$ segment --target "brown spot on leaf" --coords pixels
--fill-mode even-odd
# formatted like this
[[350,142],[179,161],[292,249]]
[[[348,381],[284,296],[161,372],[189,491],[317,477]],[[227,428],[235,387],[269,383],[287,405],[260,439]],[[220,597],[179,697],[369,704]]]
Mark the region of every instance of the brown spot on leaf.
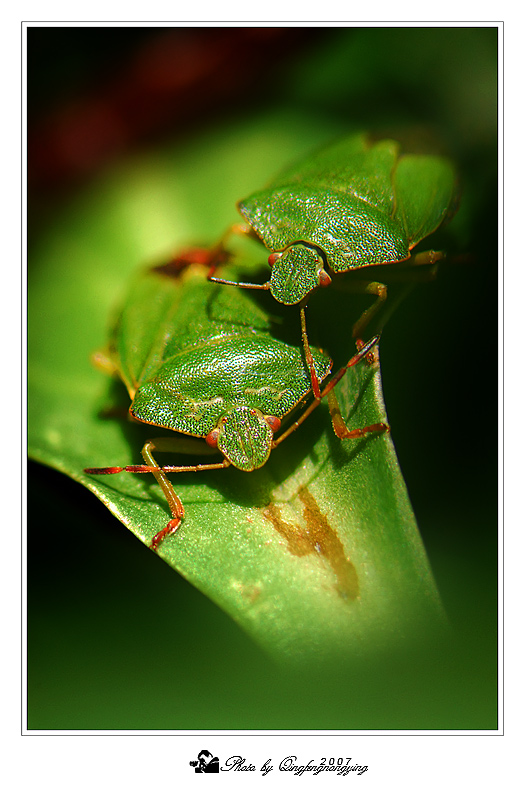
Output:
[[357,572],[354,565],[345,555],[343,546],[336,531],[332,528],[325,514],[322,513],[315,499],[307,488],[303,487],[299,492],[298,496],[303,506],[303,514],[304,524],[293,524],[282,519],[281,511],[277,505],[271,503],[264,509],[263,514],[272,524],[278,533],[285,538],[290,552],[295,556],[316,555],[326,559],[335,574],[337,583],[337,590],[342,597],[347,600],[355,600],[359,595],[359,584]]

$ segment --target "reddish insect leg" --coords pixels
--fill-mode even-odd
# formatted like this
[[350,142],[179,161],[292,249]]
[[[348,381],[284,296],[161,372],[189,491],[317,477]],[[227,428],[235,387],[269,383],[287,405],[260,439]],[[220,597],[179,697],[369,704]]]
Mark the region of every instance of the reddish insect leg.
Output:
[[333,428],[336,435],[341,439],[351,439],[362,438],[372,433],[386,432],[390,430],[390,426],[385,423],[378,423],[372,424],[363,428],[349,429],[343,419],[337,399],[333,390],[328,393],[328,400],[329,410],[331,415]]
[[329,408],[331,413],[334,431],[339,438],[359,438],[374,432],[386,432],[391,429],[387,423],[376,423],[361,429],[349,430],[343,419],[333,391],[348,369],[354,366],[360,361],[365,358],[379,340],[379,336],[376,336],[363,346],[348,362],[344,367],[340,369],[324,388],[319,397],[314,399],[299,418],[273,443],[273,447],[277,446],[301,425],[305,420],[320,403],[323,398],[328,395]]
[[376,314],[386,301],[387,297],[387,288],[385,284],[376,281],[368,282],[359,280],[352,283],[352,291],[375,295],[376,299],[372,304],[361,316],[354,325],[352,331],[352,335],[354,339],[359,340],[370,321]]
[[174,490],[172,485],[154,458],[151,451],[157,447],[152,439],[143,444],[142,455],[146,464],[152,468],[154,476],[162,490],[165,496],[172,514],[173,518],[168,525],[155,535],[150,545],[150,549],[156,550],[165,537],[167,535],[176,531],[184,517],[184,508],[180,499]]
[[[405,282],[412,284],[419,282],[426,282],[435,278],[438,267],[434,265],[446,258],[445,252],[429,250],[411,256],[409,260],[401,266],[397,265],[389,269],[387,279],[388,283],[398,282]],[[345,291],[375,295],[376,299],[354,324],[352,334],[355,339],[359,340],[372,318],[382,309],[387,299],[387,286],[381,281],[374,281],[356,280],[346,286]],[[390,318],[394,308],[399,304],[401,297],[388,312]],[[386,320],[381,320],[383,326]],[[429,269],[420,269],[427,266]]]
[[321,400],[321,394],[318,379],[315,370],[314,364],[309,345],[306,328],[305,306],[301,305],[300,310],[302,339],[303,347],[306,363],[310,373],[311,382],[313,394],[316,399]]
[[125,467],[126,471],[135,472],[142,472],[147,471],[152,473],[159,484],[166,498],[173,517],[165,528],[155,535],[150,545],[150,549],[156,550],[167,534],[175,532],[184,518],[184,508],[181,501],[167,477],[165,472],[177,472],[198,471],[223,468],[229,466],[229,462],[225,461],[218,463],[189,466],[165,466],[161,468],[154,458],[151,451],[155,449],[162,451],[173,451],[173,442],[168,438],[160,438],[147,441],[142,450],[142,454],[147,466],[133,467]]
[[229,466],[229,462],[225,460],[219,463],[193,465],[189,466],[160,466],[152,454],[153,450],[172,452],[174,448],[172,439],[166,437],[146,441],[141,453],[146,464],[140,465],[130,465],[123,467],[89,468],[83,471],[89,474],[115,474],[123,471],[137,473],[152,473],[159,484],[166,498],[173,518],[169,522],[165,527],[154,536],[149,546],[151,550],[156,550],[167,535],[176,532],[184,517],[184,508],[182,503],[165,473],[170,472],[192,472],[224,468]]
[[351,358],[347,364],[342,368],[338,372],[329,382],[323,390],[322,397],[328,395],[328,403],[334,431],[338,438],[343,439],[351,439],[364,437],[370,433],[389,432],[390,426],[386,423],[377,423],[361,428],[349,429],[346,424],[342,416],[339,405],[334,390],[336,386],[350,367],[354,366],[362,359],[368,357],[372,348],[378,341],[379,337],[375,337],[361,348],[357,354]]

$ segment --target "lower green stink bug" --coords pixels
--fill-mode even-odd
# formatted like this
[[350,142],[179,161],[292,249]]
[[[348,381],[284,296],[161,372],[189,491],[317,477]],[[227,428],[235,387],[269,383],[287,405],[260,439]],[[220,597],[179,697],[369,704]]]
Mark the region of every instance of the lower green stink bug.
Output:
[[400,154],[400,144],[391,140],[383,140],[371,145],[364,134],[357,134],[323,149],[284,171],[266,188],[254,193],[237,204],[246,224],[233,226],[212,254],[209,278],[217,282],[228,282],[213,275],[225,250],[225,239],[233,232],[248,234],[263,243],[269,250],[270,279],[264,284],[236,283],[241,287],[268,289],[277,301],[286,305],[300,304],[301,326],[305,357],[309,368],[314,395],[319,398],[320,390],[307,337],[305,311],[308,296],[316,289],[330,284],[334,275],[380,265],[389,265],[388,275],[354,281],[346,289],[376,296],[376,301],[353,325],[353,337],[358,340],[372,317],[387,300],[386,281],[410,278],[410,272],[390,269],[403,263],[405,267],[431,266],[444,257],[444,252],[429,251],[412,254],[412,249],[454,213],[457,203],[457,188],[454,168],[447,158],[437,156]]
[[[168,502],[173,519],[153,537],[150,547],[156,550],[167,535],[177,530],[184,516],[183,506],[166,473],[220,469],[231,465],[248,473],[263,466],[274,448],[302,423],[320,401],[316,399],[275,438],[285,418],[310,395],[310,380],[300,346],[290,344],[275,336],[267,317],[248,295],[233,287],[218,287],[206,280],[206,270],[196,264],[182,267],[173,263],[148,272],[135,284],[119,317],[109,348],[109,363],[125,384],[131,398],[130,415],[135,420],[185,435],[182,448],[175,437],[148,440],[141,451],[146,464],[121,467],[89,468],[84,471],[91,474],[111,474],[121,472],[151,472],[158,482]],[[378,341],[376,336],[347,363],[324,387],[319,396],[329,395],[334,430],[340,438],[357,438],[388,430],[388,424],[381,422],[350,431],[341,417],[333,389],[346,370],[362,359]],[[152,451],[204,452],[210,453],[217,449],[223,457],[218,463],[201,463],[189,466],[159,466]],[[332,367],[331,358],[312,347],[311,354],[316,375],[321,385],[328,377]]]

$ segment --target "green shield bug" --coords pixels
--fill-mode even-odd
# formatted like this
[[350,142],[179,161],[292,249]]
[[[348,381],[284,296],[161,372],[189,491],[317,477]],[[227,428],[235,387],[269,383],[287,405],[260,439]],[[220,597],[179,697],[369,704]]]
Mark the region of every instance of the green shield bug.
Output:
[[358,341],[371,318],[387,300],[387,281],[402,278],[392,268],[402,264],[406,267],[431,266],[444,257],[444,252],[429,251],[412,254],[413,248],[438,228],[456,210],[458,193],[454,168],[449,160],[441,156],[400,154],[400,144],[390,139],[370,144],[365,134],[357,134],[331,145],[282,172],[268,187],[252,194],[237,204],[246,224],[233,226],[213,253],[218,260],[210,259],[209,279],[218,282],[227,282],[215,276],[227,236],[232,232],[247,234],[259,240],[269,249],[270,278],[265,284],[237,283],[241,287],[268,289],[278,302],[288,305],[300,304],[301,327],[305,357],[309,368],[314,396],[319,397],[320,391],[311,356],[306,327],[305,309],[308,297],[316,289],[330,284],[334,275],[389,264],[387,276],[379,280],[366,278],[353,281],[346,289],[375,296],[375,301],[353,326],[353,336]]
[[[88,474],[111,474],[121,472],[152,472],[167,499],[172,518],[165,527],[153,537],[150,547],[156,550],[167,535],[177,530],[184,516],[184,508],[166,473],[211,470],[232,466],[249,473],[263,466],[276,446],[295,430],[327,394],[335,432],[341,438],[357,438],[389,429],[385,422],[376,423],[361,429],[349,430],[341,417],[333,389],[344,373],[366,356],[378,341],[376,336],[324,385],[319,397],[310,402],[295,421],[282,427],[282,423],[311,393],[310,375],[305,365],[301,347],[276,336],[275,325],[247,294],[232,287],[220,287],[206,281],[206,269],[183,258],[165,266],[148,271],[134,285],[117,321],[106,361],[125,384],[131,399],[130,414],[134,420],[166,429],[181,435],[147,440],[142,451],[145,464],[85,469]],[[223,457],[220,462],[178,466],[159,466],[152,452],[157,451],[213,454],[217,449]],[[332,367],[331,358],[313,347],[310,355],[320,385],[329,377]]]

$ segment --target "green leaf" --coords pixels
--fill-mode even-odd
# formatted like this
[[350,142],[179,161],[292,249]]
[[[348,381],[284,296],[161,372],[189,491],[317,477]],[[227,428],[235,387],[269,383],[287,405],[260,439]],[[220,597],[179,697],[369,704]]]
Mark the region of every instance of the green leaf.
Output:
[[[442,611],[390,438],[386,435],[342,443],[333,433],[325,403],[272,454],[267,466],[247,475],[231,469],[215,473],[178,476],[173,482],[186,508],[186,519],[177,533],[166,540],[158,554],[235,619],[258,643],[279,659],[302,665],[306,660],[378,653],[400,641],[415,640],[430,626],[443,624]],[[84,467],[140,463],[140,448],[152,429],[100,414],[110,405],[127,403],[127,394],[91,366],[89,354],[105,344],[110,316],[135,270],[163,260],[178,247],[194,243],[211,244],[228,222],[236,219],[233,201],[242,194],[234,176],[240,174],[246,188],[246,171],[251,168],[257,186],[259,138],[246,130],[232,133],[222,150],[236,155],[221,166],[221,151],[212,156],[206,138],[190,154],[181,148],[120,167],[68,206],[32,252],[29,299],[29,456],[62,472],[86,486],[145,544],[170,517],[164,495],[150,475],[87,476]],[[337,393],[350,428],[385,420],[379,371],[364,362],[344,378]],[[339,367],[348,357],[347,298],[336,297],[340,309],[330,315],[339,325],[327,346]],[[222,169],[231,171],[229,190],[216,193],[217,215],[202,222],[200,199],[210,176]],[[276,160],[283,159],[282,143],[267,125]],[[318,329],[326,322],[322,304],[311,303]],[[200,167],[189,171],[188,161]],[[156,557],[145,549],[143,557]]]

